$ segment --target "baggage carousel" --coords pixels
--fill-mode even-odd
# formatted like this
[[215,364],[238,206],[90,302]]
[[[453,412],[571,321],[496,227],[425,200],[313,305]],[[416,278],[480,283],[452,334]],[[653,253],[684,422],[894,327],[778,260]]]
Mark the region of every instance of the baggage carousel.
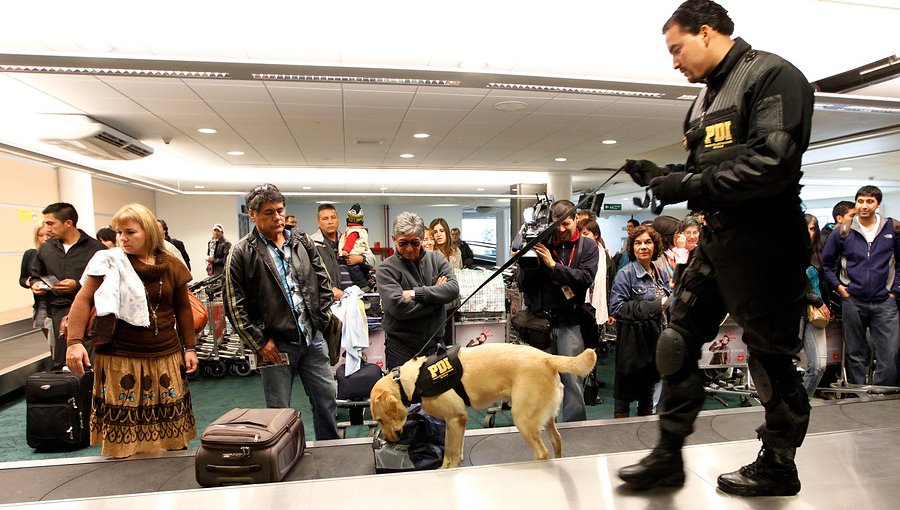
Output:
[[796,457],[803,489],[796,497],[743,499],[716,491],[716,476],[752,461],[760,448],[754,430],[764,418],[760,407],[701,412],[684,452],[688,480],[683,488],[634,492],[624,490],[615,474],[620,467],[638,461],[657,440],[656,417],[593,421],[559,426],[564,442],[564,458],[541,462],[531,461],[529,451],[513,427],[467,431],[464,465],[457,469],[375,476],[370,438],[312,442],[303,458],[282,483],[222,488],[199,488],[195,480],[193,451],[115,460],[96,457],[48,461],[0,463],[0,506],[37,502],[42,508],[142,510],[152,508],[344,508],[377,507],[446,509],[501,508],[531,509],[666,508],[757,508],[800,509],[891,508],[900,498],[900,398],[893,396],[868,397],[814,402],[808,437]]

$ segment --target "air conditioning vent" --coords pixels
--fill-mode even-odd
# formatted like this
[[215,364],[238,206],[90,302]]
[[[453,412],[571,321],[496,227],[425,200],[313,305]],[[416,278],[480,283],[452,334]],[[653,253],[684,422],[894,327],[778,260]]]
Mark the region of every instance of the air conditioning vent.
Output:
[[68,125],[65,133],[53,138],[42,138],[43,142],[72,151],[90,158],[108,160],[135,160],[154,154],[154,149],[131,137],[106,125],[84,116],[66,116]]
[[353,142],[355,145],[366,146],[375,146],[383,144],[383,140],[377,139],[358,139]]

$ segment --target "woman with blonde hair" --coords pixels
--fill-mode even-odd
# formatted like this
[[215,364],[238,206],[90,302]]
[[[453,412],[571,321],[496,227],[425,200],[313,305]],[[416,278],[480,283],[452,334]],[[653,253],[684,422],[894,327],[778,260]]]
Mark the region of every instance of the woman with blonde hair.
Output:
[[442,218],[436,218],[430,222],[429,229],[433,230],[434,246],[434,250],[443,254],[447,259],[453,269],[456,270],[462,268],[462,256],[460,250],[452,246],[450,235],[450,229],[446,220]]
[[[34,248],[30,248],[24,252],[20,272],[19,285],[30,290],[29,279],[31,275],[30,269],[40,247],[48,238],[47,230],[43,222],[34,226],[33,235]],[[33,310],[33,327],[36,329],[41,329],[46,338],[49,330],[46,323],[47,315],[47,307],[43,297],[36,294],[32,294],[34,299]]]
[[130,204],[121,208],[111,220],[118,237],[118,247],[98,252],[90,261],[81,280],[82,287],[69,310],[66,363],[72,372],[81,375],[90,363],[83,341],[91,309],[95,306],[99,317],[112,314],[117,318],[111,341],[95,346],[93,401],[91,420],[91,444],[101,443],[103,455],[120,458],[143,452],[183,449],[197,435],[186,374],[196,372],[198,365],[192,315],[186,284],[192,278],[186,267],[165,251],[162,236],[152,212],[142,204]]

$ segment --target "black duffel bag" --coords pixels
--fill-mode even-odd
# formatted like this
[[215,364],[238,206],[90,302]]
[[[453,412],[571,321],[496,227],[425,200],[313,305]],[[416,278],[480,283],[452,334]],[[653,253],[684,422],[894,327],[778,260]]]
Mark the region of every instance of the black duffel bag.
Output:
[[383,375],[380,367],[376,364],[363,361],[359,369],[349,376],[345,376],[345,369],[346,365],[342,365],[336,370],[337,388],[337,399],[342,400],[364,400],[368,399],[373,387]]
[[511,319],[511,324],[521,340],[531,346],[541,350],[545,350],[550,347],[551,341],[551,324],[549,315],[545,312],[534,312],[528,309],[523,309],[514,314]]
[[421,404],[414,404],[408,408],[408,415],[399,438],[396,444],[386,441],[379,426],[373,442],[376,473],[390,473],[410,471],[432,470],[441,467],[443,460],[446,425],[444,421],[427,414],[421,408]]

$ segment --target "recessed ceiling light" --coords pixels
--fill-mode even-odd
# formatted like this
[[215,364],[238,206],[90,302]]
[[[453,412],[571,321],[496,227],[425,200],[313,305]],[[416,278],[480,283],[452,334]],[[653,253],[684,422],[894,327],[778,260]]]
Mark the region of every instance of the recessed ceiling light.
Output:
[[484,188],[478,187],[480,188],[476,188],[476,191],[483,191],[486,189]]
[[527,107],[527,103],[520,101],[501,101],[495,104],[495,108],[500,110],[507,111],[515,111],[523,109]]
[[213,134],[217,133],[217,130],[213,128],[198,128],[197,131],[204,134]]
[[854,169],[851,167],[841,167],[837,168],[837,171],[844,172],[848,171],[852,171]]
[[313,188],[310,186],[303,186],[302,189],[305,190],[310,190]]
[[113,51],[114,47],[108,43],[101,41],[81,41],[76,44],[83,49],[91,52],[106,53]]
[[227,152],[227,155],[234,156],[241,156],[245,155],[245,152],[241,151],[231,151]]
[[567,158],[563,157],[558,157],[554,159],[556,160],[554,161],[559,162],[563,162],[567,161]]
[[616,144],[617,142],[617,140],[607,139],[608,140],[604,140],[600,143],[608,145]]
[[405,154],[401,154],[400,157],[406,159],[414,158],[415,156],[414,154],[408,153],[403,153]]
[[197,189],[205,189],[205,186],[203,185],[195,185],[194,188]]
[[421,139],[429,138],[431,135],[427,133],[417,133],[413,135],[414,138]]

